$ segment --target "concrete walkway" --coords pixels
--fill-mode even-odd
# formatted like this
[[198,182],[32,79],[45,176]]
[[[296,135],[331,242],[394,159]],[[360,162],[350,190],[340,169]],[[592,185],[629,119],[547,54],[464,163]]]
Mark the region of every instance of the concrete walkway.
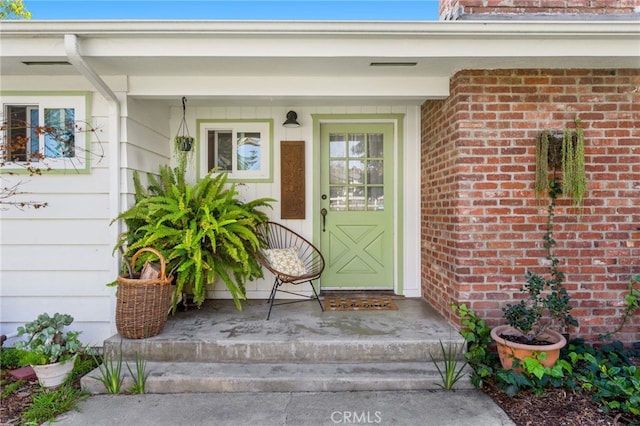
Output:
[[93,426],[110,425],[156,426],[161,425],[269,426],[307,426],[369,424],[373,425],[440,426],[482,426],[515,425],[508,417],[488,396],[477,390],[457,391],[390,391],[262,393],[155,394],[141,395],[95,395],[81,403],[77,412],[72,411],[58,418],[54,425],[89,425]]

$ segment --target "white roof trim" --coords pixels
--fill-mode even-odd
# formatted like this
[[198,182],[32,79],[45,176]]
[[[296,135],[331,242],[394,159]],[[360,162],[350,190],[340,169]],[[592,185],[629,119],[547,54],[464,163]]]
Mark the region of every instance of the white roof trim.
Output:
[[38,36],[73,33],[84,36],[179,35],[233,34],[246,35],[323,35],[414,36],[468,36],[476,34],[487,36],[493,35],[503,37],[508,34],[518,38],[537,36],[555,37],[560,35],[571,36],[581,36],[590,35],[601,37],[608,35],[640,35],[640,26],[638,21],[493,21],[357,21],[169,21],[43,21],[31,20],[29,21],[3,21],[0,25],[0,33],[4,36],[18,35],[23,36],[30,34]]

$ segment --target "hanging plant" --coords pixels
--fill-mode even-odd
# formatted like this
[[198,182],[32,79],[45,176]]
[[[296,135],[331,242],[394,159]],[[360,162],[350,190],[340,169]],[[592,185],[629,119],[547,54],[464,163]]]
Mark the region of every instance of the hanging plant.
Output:
[[187,100],[186,97],[182,97],[182,119],[180,123],[174,140],[175,146],[175,150],[178,160],[179,165],[184,167],[186,164],[187,157],[193,146],[194,138],[190,136],[186,120],[186,104]]
[[586,182],[584,144],[584,134],[580,124],[580,119],[575,120],[576,125],[575,129],[564,128],[562,146],[563,187],[564,193],[572,198],[574,206],[581,206],[583,203],[584,194],[586,190]]
[[535,190],[537,196],[549,193],[549,169],[553,169],[554,177],[561,170],[562,176],[563,193],[570,197],[574,206],[582,206],[586,188],[585,158],[584,149],[584,135],[580,119],[575,119],[575,128],[565,128],[561,134],[552,134],[548,129],[539,133],[536,139],[536,161]]

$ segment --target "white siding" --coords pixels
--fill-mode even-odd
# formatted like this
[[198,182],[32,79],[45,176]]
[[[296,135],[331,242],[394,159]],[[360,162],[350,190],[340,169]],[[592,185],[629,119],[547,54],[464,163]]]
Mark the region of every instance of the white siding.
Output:
[[[21,191],[29,192],[15,199],[46,201],[50,205],[42,210],[10,208],[0,211],[0,329],[3,334],[12,335],[18,326],[32,320],[42,312],[71,314],[75,320],[72,328],[83,331],[82,338],[84,343],[101,346],[103,339],[112,334],[113,291],[104,285],[110,281],[114,259],[111,254],[113,242],[109,236],[109,223],[116,213],[109,210],[109,163],[108,152],[109,130],[105,125],[108,107],[100,95],[94,92],[91,96],[91,123],[97,130],[91,137],[91,166],[89,174],[80,174],[70,168],[64,174],[47,174],[32,177],[3,175],[3,185],[22,181]],[[58,90],[88,90],[77,77],[74,83],[65,77],[53,85]],[[37,84],[22,79],[11,87],[15,90],[28,90],[55,82],[54,78],[43,78]]]

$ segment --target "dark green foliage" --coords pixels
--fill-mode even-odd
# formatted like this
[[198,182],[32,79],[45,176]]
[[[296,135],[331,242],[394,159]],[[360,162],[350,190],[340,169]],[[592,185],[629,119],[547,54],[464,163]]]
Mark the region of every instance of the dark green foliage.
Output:
[[483,320],[479,318],[464,304],[457,306],[452,304],[452,309],[460,315],[463,328],[461,332],[467,343],[467,352],[464,356],[474,371],[471,376],[472,382],[476,387],[481,387],[484,382],[492,381],[509,396],[513,396],[519,392],[529,390],[541,395],[549,387],[573,389],[591,393],[594,402],[598,403],[604,411],[611,411],[640,416],[640,369],[633,363],[634,359],[640,358],[640,342],[636,343],[634,349],[626,348],[618,341],[601,347],[588,346],[582,339],[573,339],[561,352],[560,358],[553,368],[545,368],[537,358],[544,358],[544,353],[535,354],[537,357],[527,358],[513,366],[520,371],[502,369],[497,356],[491,349],[492,341],[489,335],[490,331]]
[[604,412],[619,411],[640,417],[640,369],[631,362],[631,357],[640,357],[640,350],[625,349],[620,342],[614,342],[597,349],[589,346],[585,346],[582,341],[575,341],[570,344],[568,356],[574,365],[576,383],[585,390],[591,392],[593,401],[599,403]]
[[549,327],[554,319],[564,326],[577,326],[578,322],[570,313],[571,307],[569,303],[570,298],[563,285],[564,274],[558,270],[559,260],[552,252],[556,242],[553,237],[554,212],[557,198],[562,192],[560,184],[555,178],[549,184],[549,194],[551,201],[548,207],[547,231],[544,236],[544,246],[547,251],[547,258],[550,262],[550,278],[546,278],[536,273],[526,272],[526,283],[521,290],[529,296],[515,305],[510,304],[503,308],[504,315],[509,325],[520,331],[529,341],[533,341]]
[[[270,207],[271,199],[264,198],[248,202],[240,201],[235,185],[227,186],[227,173],[216,174],[212,171],[193,186],[186,182],[184,169],[161,166],[158,177],[149,174],[149,189],[144,189],[138,176],[134,175],[136,204],[116,218],[126,221],[128,232],[122,235],[116,246],[125,248],[125,257],[129,258],[140,248],[151,247],[161,252],[167,261],[167,269],[176,275],[176,294],[180,295],[186,289],[193,293],[195,303],[199,305],[205,300],[206,286],[218,278],[224,281],[238,308],[241,309],[241,300],[246,300],[245,281],[262,277],[262,268],[254,255],[264,243],[258,239],[258,226],[269,219],[259,208]],[[140,264],[147,260],[147,256],[140,256]]]
[[473,369],[471,376],[472,384],[477,388],[481,388],[484,380],[490,377],[494,374],[494,368],[498,361],[498,357],[496,353],[489,350],[492,340],[490,335],[491,329],[486,325],[485,321],[477,316],[474,311],[470,309],[464,304],[458,306],[451,304],[452,309],[460,315],[462,327],[461,333],[467,343],[467,351],[465,355],[466,360]]
[[539,359],[546,359],[546,354],[543,352],[536,354],[536,357],[526,357],[523,362],[517,365],[521,371],[517,372],[514,369],[508,370],[497,368],[496,380],[497,384],[510,398],[519,392],[527,389],[532,391],[537,394],[542,394],[547,387],[551,386],[556,388],[565,386],[567,378],[573,374],[573,367],[569,362],[560,358],[552,368],[543,366]]

